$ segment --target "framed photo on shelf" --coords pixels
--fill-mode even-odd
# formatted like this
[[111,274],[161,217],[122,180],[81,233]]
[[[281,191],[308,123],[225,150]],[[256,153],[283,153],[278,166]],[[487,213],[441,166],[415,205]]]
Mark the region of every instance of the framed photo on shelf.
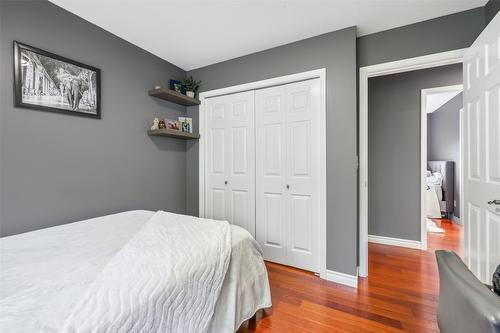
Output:
[[193,127],[192,118],[186,117],[179,117],[179,120],[182,132],[193,133]]

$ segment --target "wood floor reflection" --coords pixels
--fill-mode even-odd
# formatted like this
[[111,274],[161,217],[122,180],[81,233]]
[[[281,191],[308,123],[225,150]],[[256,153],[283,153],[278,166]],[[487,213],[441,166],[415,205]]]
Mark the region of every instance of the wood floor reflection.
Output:
[[417,332],[439,333],[436,321],[436,311],[438,300],[439,279],[434,253],[435,249],[449,249],[463,255],[463,228],[449,220],[437,220],[445,230],[445,234],[428,233],[428,251],[423,251],[369,243],[369,277],[360,279],[358,289],[351,288],[338,284],[319,279],[314,274],[297,269],[272,263],[266,263],[269,274],[273,303],[273,308],[258,313],[255,318],[243,324],[237,333],[250,332]]

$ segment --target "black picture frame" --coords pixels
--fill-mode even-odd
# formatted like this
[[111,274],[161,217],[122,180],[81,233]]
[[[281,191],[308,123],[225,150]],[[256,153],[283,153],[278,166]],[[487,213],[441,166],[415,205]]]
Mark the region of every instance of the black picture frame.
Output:
[[[14,57],[14,106],[19,107],[59,113],[101,119],[101,70],[97,68],[72,60],[32,46],[17,41],[13,41]],[[33,54],[52,59],[56,61],[64,63],[71,66],[76,70],[80,69],[80,74],[84,70],[91,72],[85,72],[88,85],[86,90],[87,100],[92,102],[85,105],[92,105],[86,110],[79,110],[80,106],[83,99],[82,92],[79,88],[84,79],[64,72],[65,77],[72,76],[74,85],[67,78],[64,82],[68,85],[63,84],[62,80],[57,87],[53,78],[38,59],[38,67],[43,67],[43,74],[46,78],[42,89],[50,91],[49,93],[37,91],[33,92],[35,88],[29,88],[24,85],[22,65],[27,65],[22,62],[22,56],[33,55]],[[38,100],[31,102],[28,99],[32,96]],[[94,79],[95,74],[95,87],[93,87]],[[69,103],[72,98],[73,106]],[[62,107],[53,106],[55,103]],[[89,86],[92,86],[91,93]],[[73,98],[75,94],[77,97]]]

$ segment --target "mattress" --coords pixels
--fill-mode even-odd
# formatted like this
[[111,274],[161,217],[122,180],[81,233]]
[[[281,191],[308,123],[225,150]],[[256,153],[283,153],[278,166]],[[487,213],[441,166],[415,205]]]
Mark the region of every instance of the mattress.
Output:
[[426,184],[435,191],[439,201],[443,201],[443,190],[442,185],[443,181],[443,177],[440,173],[434,172],[436,173],[432,173],[429,177],[428,175],[426,179]]
[[455,170],[455,163],[452,161],[428,161],[427,165],[432,174],[437,176],[440,178],[440,182],[441,190],[440,188],[441,197],[439,197],[441,208],[441,210],[451,214],[454,210],[454,198],[455,176],[454,178]]
[[[58,332],[72,309],[98,274],[121,248],[136,234],[153,215],[153,211],[130,211],[7,237],[0,238],[0,332]],[[236,226],[231,226],[232,247],[230,262],[210,325],[210,332],[234,332],[244,320],[248,319],[259,309],[271,306],[271,302],[267,272],[263,263],[260,247],[247,231]]]
[[429,218],[441,218],[440,201],[439,203],[438,197],[435,190],[433,188],[429,187],[428,187],[425,192],[425,209],[426,217]]

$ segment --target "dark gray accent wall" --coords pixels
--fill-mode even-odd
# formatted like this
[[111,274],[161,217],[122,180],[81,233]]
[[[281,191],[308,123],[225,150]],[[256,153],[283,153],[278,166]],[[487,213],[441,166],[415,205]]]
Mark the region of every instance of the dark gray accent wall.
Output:
[[460,185],[459,164],[460,140],[459,136],[460,132],[460,110],[463,106],[463,94],[460,93],[435,111],[427,115],[427,131],[428,129],[427,155],[429,161],[455,161],[454,180],[454,196],[455,204],[453,213],[456,217],[460,217]]
[[500,10],[500,0],[490,0],[485,6],[485,20],[486,24],[490,24],[489,23],[496,15]]
[[[176,117],[185,113],[185,108],[168,103],[162,103],[148,96],[146,91],[156,84],[164,84],[169,78],[185,76],[184,71],[76,16],[46,1],[0,1],[1,20],[0,27],[1,112],[0,117],[0,176],[1,186],[0,217],[1,235],[4,236],[126,210],[137,209],[163,209],[184,214],[186,207],[186,150],[184,141],[147,136],[146,132],[154,116]],[[102,69],[102,119],[98,120],[13,107],[13,39]]]
[[[327,265],[328,269],[351,274],[356,274],[357,250],[357,183],[356,158],[356,28],[352,27],[253,54],[191,71],[187,74],[203,81],[203,90],[209,90],[322,68],[327,68],[327,183]],[[188,178],[193,177],[188,183],[189,213],[198,214],[198,166],[198,143],[188,143],[187,156],[189,169]],[[187,110],[197,123],[198,116],[197,109]]]
[[372,78],[369,79],[369,152],[368,156],[369,166],[369,234],[374,235],[420,241],[420,107],[421,89],[459,84],[462,82],[462,64],[452,65],[391,75]]
[[483,6],[473,9],[413,24],[360,37],[357,39],[358,65],[360,67],[436,53],[469,47],[485,27],[485,10]]

